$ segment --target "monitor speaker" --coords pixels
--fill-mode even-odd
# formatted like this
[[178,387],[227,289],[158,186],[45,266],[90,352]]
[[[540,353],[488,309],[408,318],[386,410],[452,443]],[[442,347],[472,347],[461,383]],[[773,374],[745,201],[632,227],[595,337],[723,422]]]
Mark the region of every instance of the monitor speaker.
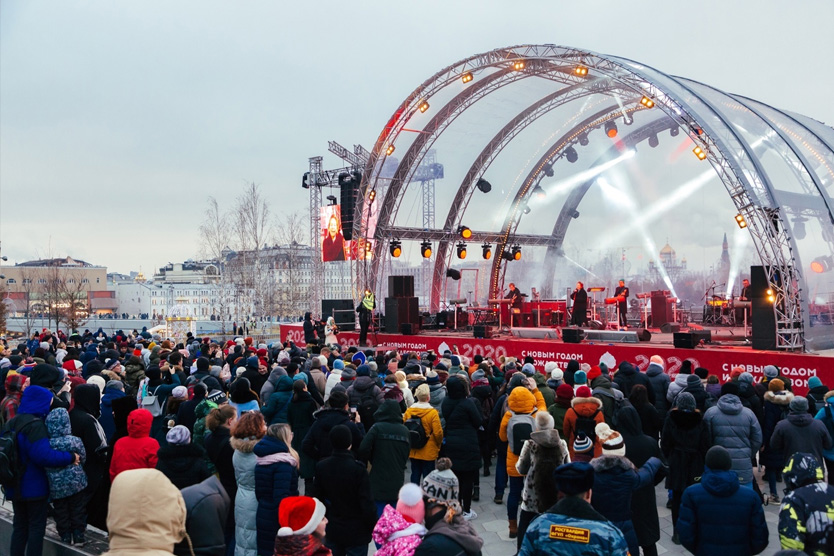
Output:
[[675,324],[667,322],[660,326],[661,333],[677,333],[681,331],[681,327],[679,324]]
[[584,330],[579,328],[562,328],[562,339],[564,343],[581,343],[584,338]]
[[639,341],[643,342],[647,342],[651,340],[651,332],[644,328],[639,328],[636,330],[637,336]]
[[492,337],[492,327],[485,325],[473,325],[473,334],[474,338],[488,339]]
[[403,335],[413,335],[415,334],[414,325],[411,323],[400,323],[400,333]]
[[389,275],[388,280],[388,291],[389,297],[394,297],[403,298],[414,297],[414,276],[410,275]]
[[691,349],[695,348],[697,344],[696,339],[694,334],[690,333],[679,333],[674,333],[673,338],[674,347],[678,348],[682,348]]

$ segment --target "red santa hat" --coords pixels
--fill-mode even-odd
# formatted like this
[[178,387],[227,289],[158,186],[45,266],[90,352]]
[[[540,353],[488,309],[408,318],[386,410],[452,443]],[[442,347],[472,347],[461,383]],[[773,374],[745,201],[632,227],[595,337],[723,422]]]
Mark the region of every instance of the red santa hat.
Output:
[[324,518],[326,511],[324,504],[316,498],[304,496],[285,497],[280,504],[278,514],[279,522],[281,526],[278,532],[278,536],[309,535],[313,533]]

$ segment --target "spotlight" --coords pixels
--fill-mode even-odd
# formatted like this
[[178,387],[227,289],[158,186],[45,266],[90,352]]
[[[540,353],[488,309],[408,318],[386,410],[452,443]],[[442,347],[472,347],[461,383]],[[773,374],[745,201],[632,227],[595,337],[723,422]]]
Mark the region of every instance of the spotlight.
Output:
[[460,259],[465,259],[467,254],[467,247],[465,243],[461,242],[457,244],[457,257]]
[[588,70],[587,66],[579,65],[574,68],[574,73],[575,75],[583,77],[588,75]]
[[525,205],[523,210],[524,214],[528,214],[532,211],[531,210],[529,206],[530,205]]
[[743,215],[739,213],[735,217],[735,219],[740,229],[743,229],[747,227],[747,224],[745,219]]
[[816,273],[820,273],[829,272],[834,270],[834,256],[820,256],[813,260],[810,266],[812,271]]
[[655,104],[653,100],[646,96],[643,96],[640,101],[641,105],[642,105],[647,108],[652,108]]
[[488,193],[490,192],[492,187],[490,183],[484,179],[480,177],[476,183],[477,188],[482,192],[484,193]]
[[430,258],[432,254],[432,246],[431,242],[427,241],[423,241],[421,244],[421,254],[423,258]]
[[656,148],[659,144],[659,140],[657,134],[654,134],[649,137],[648,142],[649,146],[653,148]]
[[546,163],[543,168],[543,172],[545,176],[549,177],[553,177],[554,175],[552,164],[548,163]]
[[532,195],[533,195],[538,199],[542,199],[546,198],[546,193],[543,189],[538,183],[533,189],[532,191]]
[[580,215],[579,211],[575,210],[571,213],[571,217],[574,219],[578,219]]
[[581,146],[587,146],[589,143],[589,141],[587,133],[583,133],[579,135],[578,139]]
[[470,72],[466,72],[460,76],[463,83],[467,83],[472,81],[474,77],[472,73]]
[[472,233],[471,229],[466,226],[459,226],[457,231],[461,238],[465,239],[469,239],[472,237]]
[[767,298],[770,303],[774,303],[775,301],[775,296],[769,294]]
[[401,242],[397,240],[392,240],[389,246],[389,251],[392,257],[397,258],[401,256],[402,250],[402,246]]
[[513,260],[517,261],[521,260],[521,249],[519,245],[515,245],[512,249],[512,256]]
[[429,103],[425,100],[423,100],[419,105],[419,109],[421,113],[422,113],[426,112],[429,108],[430,107]]
[[333,195],[328,195],[326,199],[330,202],[329,205],[335,205],[337,204],[337,200],[335,196]]
[[633,119],[632,117],[628,115],[624,115],[623,120],[623,121],[625,125],[629,126],[633,124]]
[[604,127],[606,135],[610,138],[614,138],[617,136],[618,130],[616,123],[612,120],[609,120]]
[[392,144],[390,145],[389,145],[386,151],[386,154],[390,156],[395,150],[395,146]]
[[673,137],[677,137],[679,134],[680,129],[677,126],[675,127],[670,128],[670,135]]
[[510,261],[514,260],[512,253],[509,251],[505,250],[500,257],[504,260]]
[[707,157],[707,153],[700,146],[696,146],[693,150],[692,152],[697,156],[699,160],[705,160]]
[[487,260],[491,259],[492,252],[491,245],[488,243],[484,243],[482,246],[482,253],[483,259]]
[[793,225],[792,227],[794,235],[796,239],[801,240],[806,237],[806,230],[805,223],[808,220],[800,215],[793,220]]
[[309,181],[308,183],[309,177],[309,172],[305,172],[303,175],[302,182],[302,188],[307,189],[309,188]]
[[565,155],[569,163],[575,163],[578,159],[578,154],[574,147],[570,145],[565,151]]
[[517,60],[515,61],[514,61],[512,66],[513,70],[517,71],[521,71],[525,68],[525,64],[524,60]]
[[373,202],[375,198],[376,194],[375,190],[372,190],[369,194],[369,201]]

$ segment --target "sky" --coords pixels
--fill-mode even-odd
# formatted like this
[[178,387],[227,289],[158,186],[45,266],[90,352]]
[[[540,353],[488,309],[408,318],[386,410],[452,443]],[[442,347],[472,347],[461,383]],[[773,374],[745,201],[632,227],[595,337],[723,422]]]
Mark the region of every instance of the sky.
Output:
[[558,44],[631,58],[671,74],[686,77],[834,124],[834,105],[829,101],[834,79],[826,60],[834,50],[834,3],[827,0],[662,2],[630,1],[464,1],[384,2],[368,1],[248,2],[183,1],[72,1],[4,0],[0,6],[0,246],[11,263],[49,256],[71,256],[124,273],[141,269],[147,276],[160,266],[199,256],[200,229],[210,196],[229,208],[245,183],[256,182],[267,195],[277,216],[307,211],[308,193],[299,186],[310,156],[324,155],[326,169],[343,165],[327,151],[327,140],[370,148],[389,117],[406,96],[435,71],[473,54],[516,44]]

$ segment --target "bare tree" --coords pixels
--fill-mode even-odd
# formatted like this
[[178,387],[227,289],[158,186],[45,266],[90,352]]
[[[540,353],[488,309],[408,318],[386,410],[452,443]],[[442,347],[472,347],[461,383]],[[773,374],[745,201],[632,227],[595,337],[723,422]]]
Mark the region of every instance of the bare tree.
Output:
[[60,282],[59,297],[57,304],[59,322],[63,322],[67,327],[68,331],[68,335],[86,323],[87,317],[89,313],[87,298],[87,290],[84,281],[86,278],[86,273],[81,276],[67,276],[65,271]]
[[54,265],[42,269],[38,273],[38,283],[42,293],[41,300],[45,307],[45,311],[48,317],[48,324],[51,330],[53,320],[58,326],[60,317],[60,308],[63,277],[60,266]]
[[6,334],[7,330],[7,326],[8,306],[6,302],[7,293],[5,285],[0,284],[0,333]]
[[286,278],[285,285],[277,290],[278,312],[284,315],[291,315],[304,310],[309,301],[309,281],[303,282],[299,279],[302,271],[302,253],[304,249],[303,243],[308,233],[307,221],[304,214],[297,213],[279,214],[275,228],[277,241],[282,247],[286,246],[286,250],[278,263],[277,273]]
[[274,311],[272,295],[273,288],[270,282],[271,278],[263,255],[268,239],[272,233],[269,202],[256,184],[250,183],[238,197],[231,218],[232,228],[237,245],[238,257],[243,257],[239,262],[241,269],[237,274],[238,280],[236,288],[241,297],[250,296],[256,312],[262,319]]
[[222,329],[225,331],[227,319],[231,313],[231,304],[233,296],[231,281],[231,273],[227,266],[226,253],[229,242],[229,214],[222,210],[216,198],[210,196],[207,201],[207,207],[199,228],[202,242],[201,243],[202,256],[217,263],[219,291],[211,298],[211,309],[219,317]]
[[33,299],[34,295],[37,291],[36,278],[35,274],[30,268],[24,267],[20,267],[20,274],[21,283],[19,287],[23,295],[22,304],[20,311],[23,317],[24,330],[27,338],[31,337],[32,331],[34,324],[36,314],[33,310]]

